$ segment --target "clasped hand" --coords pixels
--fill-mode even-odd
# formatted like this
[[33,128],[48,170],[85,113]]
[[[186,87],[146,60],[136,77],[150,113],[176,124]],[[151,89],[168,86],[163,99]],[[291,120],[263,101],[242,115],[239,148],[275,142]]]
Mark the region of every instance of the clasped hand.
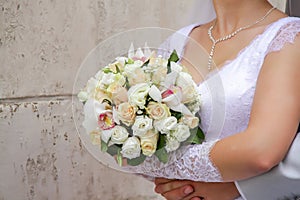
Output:
[[240,196],[238,191],[235,186],[234,182],[218,183],[197,182],[186,180],[173,180],[162,178],[155,178],[155,192],[161,195],[168,200],[203,200],[201,199],[210,200],[232,200]]

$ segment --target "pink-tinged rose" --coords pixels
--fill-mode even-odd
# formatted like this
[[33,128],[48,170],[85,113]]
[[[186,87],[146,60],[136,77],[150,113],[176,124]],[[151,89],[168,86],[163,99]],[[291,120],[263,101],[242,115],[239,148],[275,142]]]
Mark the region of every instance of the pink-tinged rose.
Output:
[[105,112],[100,114],[98,118],[98,124],[100,128],[100,129],[104,130],[108,130],[112,129],[115,125],[115,123],[113,119],[113,115],[111,111],[107,111]]

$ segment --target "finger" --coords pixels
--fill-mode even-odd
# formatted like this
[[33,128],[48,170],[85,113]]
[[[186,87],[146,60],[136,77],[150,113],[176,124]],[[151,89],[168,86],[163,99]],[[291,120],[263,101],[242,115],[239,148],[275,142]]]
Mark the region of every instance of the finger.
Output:
[[170,191],[173,190],[180,188],[184,186],[189,185],[189,182],[187,181],[180,181],[174,180],[172,181],[171,181],[164,183],[156,185],[155,189],[155,193],[156,192],[160,194],[162,194]]
[[154,180],[155,185],[166,183],[174,180],[170,179],[162,178],[155,178],[155,182]]
[[200,200],[202,199],[198,197],[194,197],[189,200]]
[[190,185],[185,185],[185,186],[172,190],[162,194],[162,196],[163,196],[168,200],[181,200],[186,197],[190,195],[190,194],[194,192],[194,188]]

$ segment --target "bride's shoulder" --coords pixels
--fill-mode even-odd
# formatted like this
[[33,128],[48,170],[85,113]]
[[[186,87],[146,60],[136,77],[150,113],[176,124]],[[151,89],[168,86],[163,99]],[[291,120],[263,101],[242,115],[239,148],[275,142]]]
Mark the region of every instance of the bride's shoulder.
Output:
[[184,34],[182,35],[189,36],[194,35],[195,33],[199,34],[198,33],[204,32],[208,30],[212,23],[213,22],[209,22],[204,24],[202,23],[194,23],[183,27],[176,32],[177,33]]

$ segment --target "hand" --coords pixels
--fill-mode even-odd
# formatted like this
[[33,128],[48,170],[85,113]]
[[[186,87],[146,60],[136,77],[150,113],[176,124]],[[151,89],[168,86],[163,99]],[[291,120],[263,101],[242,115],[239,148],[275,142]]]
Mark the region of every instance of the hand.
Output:
[[161,178],[155,178],[155,191],[163,196],[168,200],[199,200],[203,199],[208,200],[232,200],[240,196],[238,191],[233,182],[223,183],[215,183],[197,182],[185,180],[172,180]]

